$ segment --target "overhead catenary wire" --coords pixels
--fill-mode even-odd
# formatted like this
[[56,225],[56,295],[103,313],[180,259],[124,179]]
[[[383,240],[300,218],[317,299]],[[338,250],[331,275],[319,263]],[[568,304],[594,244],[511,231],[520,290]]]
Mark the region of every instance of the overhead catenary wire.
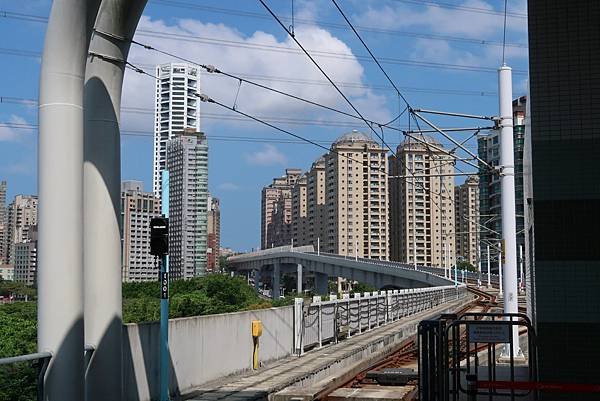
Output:
[[[496,97],[497,93],[493,91],[467,90],[455,89],[440,89],[402,86],[402,90],[406,92],[426,93],[448,95],[486,97]],[[252,79],[262,81],[290,83],[300,85],[325,86],[329,86],[329,82],[318,80],[296,78],[258,74],[236,73],[231,74],[248,79]],[[358,89],[364,89],[388,91],[390,90],[395,91],[393,87],[384,85],[362,84],[349,82],[335,81],[340,87],[344,87]],[[26,57],[40,59],[42,54],[38,52],[18,49],[0,48],[0,54],[10,55],[20,57]],[[136,63],[139,67],[151,69],[154,65],[148,65]],[[212,76],[218,77],[217,74]]]
[[381,64],[375,56],[369,47],[365,42],[341,8],[335,0],[331,0],[337,9],[351,29],[367,51],[380,70],[384,75],[388,81],[394,88],[397,94],[404,102],[410,110],[410,105],[408,101],[398,88],[395,83],[390,77]]
[[[279,53],[302,54],[298,51],[285,46],[263,43],[250,43],[218,38],[209,38],[186,34],[167,33],[140,28],[136,31],[136,35],[171,40],[201,43],[211,45],[216,45],[235,48],[244,48]],[[379,62],[386,64],[411,66],[472,72],[492,73],[496,74],[496,67],[491,67],[445,63],[429,61],[421,61],[409,59],[402,59],[391,57],[382,57]],[[374,62],[369,56],[309,49],[313,54],[323,57],[351,61],[360,60],[358,61]],[[513,69],[513,74],[527,75],[527,71],[523,70]],[[11,19],[11,15],[4,15],[0,10],[0,15]]]
[[[389,35],[446,41],[486,46],[502,46],[501,42],[492,40],[453,36],[449,35],[435,34],[382,28],[378,27],[359,25],[355,25],[358,30],[364,32]],[[213,13],[259,19],[271,19],[267,15],[250,11],[218,7],[209,6],[174,0],[151,0],[150,3],[182,9],[187,9]],[[303,19],[295,16],[293,25],[297,25],[318,26],[341,30],[348,30],[348,28],[342,24],[316,19]],[[507,43],[507,46],[522,48],[527,48],[527,44],[523,43]],[[291,21],[290,18],[282,17],[282,20]]]

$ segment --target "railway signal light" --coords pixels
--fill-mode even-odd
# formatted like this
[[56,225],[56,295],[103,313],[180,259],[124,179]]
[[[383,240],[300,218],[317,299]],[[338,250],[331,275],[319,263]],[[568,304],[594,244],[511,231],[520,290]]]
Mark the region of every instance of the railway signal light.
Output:
[[169,223],[168,218],[164,217],[156,217],[151,219],[150,226],[150,254],[158,256],[163,256],[168,254],[168,237]]

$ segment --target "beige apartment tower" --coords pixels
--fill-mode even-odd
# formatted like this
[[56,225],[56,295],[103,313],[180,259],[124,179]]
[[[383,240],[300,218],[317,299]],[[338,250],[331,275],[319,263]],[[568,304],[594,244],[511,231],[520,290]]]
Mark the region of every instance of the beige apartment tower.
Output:
[[473,266],[477,266],[478,260],[479,232],[479,176],[469,176],[462,185],[455,187],[455,214],[456,220],[455,224],[456,230],[456,250],[457,260],[462,260],[468,262]]
[[265,249],[290,244],[292,236],[292,189],[296,182],[302,174],[301,169],[289,168],[284,176],[273,179],[271,184],[263,188],[261,195],[261,249]]
[[291,236],[294,244],[306,244],[309,242],[308,229],[308,219],[307,214],[308,210],[307,195],[307,174],[303,174],[297,181],[292,188],[292,229]]
[[455,266],[455,236],[454,181],[453,175],[454,171],[453,158],[445,153],[435,149],[430,144],[439,149],[443,145],[428,136],[421,136],[419,141],[409,138],[398,146],[396,156],[389,157],[390,173],[390,246],[391,260],[426,266]]
[[326,212],[326,220],[322,222],[325,230],[325,241],[320,244],[322,251],[343,255],[385,260],[389,259],[388,240],[388,189],[386,151],[366,134],[354,130],[339,137],[333,144],[330,152],[325,156]]
[[327,216],[326,213],[326,194],[325,173],[326,155],[323,155],[313,163],[310,170],[307,174],[307,178],[306,221],[307,226],[306,231],[305,245],[313,245],[316,251],[320,246],[321,240],[326,237]]

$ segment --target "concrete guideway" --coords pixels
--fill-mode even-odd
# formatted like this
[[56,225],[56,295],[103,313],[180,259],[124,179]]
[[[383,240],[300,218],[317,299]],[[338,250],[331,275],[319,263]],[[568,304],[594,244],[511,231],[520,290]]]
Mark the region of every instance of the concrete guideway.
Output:
[[339,386],[341,380],[348,375],[354,375],[374,361],[394,351],[402,341],[415,334],[419,321],[456,309],[471,301],[471,298],[464,298],[411,316],[353,337],[341,342],[309,352],[299,357],[289,357],[258,370],[208,383],[195,391],[182,397],[186,400],[237,400],[287,400],[296,393],[295,399],[312,400],[313,395],[323,391],[324,386]]
[[255,271],[255,278],[266,274],[270,276],[274,289],[273,293],[278,293],[281,274],[295,274],[301,277],[306,273],[315,275],[315,288],[316,292],[323,295],[328,293],[327,281],[329,277],[343,277],[347,279],[369,284],[379,289],[384,288],[417,288],[453,285],[454,281],[429,271],[415,270],[412,266],[392,262],[368,259],[354,258],[347,258],[338,255],[314,253],[312,246],[297,248],[292,248],[288,246],[229,257],[228,261],[237,272],[246,272]]

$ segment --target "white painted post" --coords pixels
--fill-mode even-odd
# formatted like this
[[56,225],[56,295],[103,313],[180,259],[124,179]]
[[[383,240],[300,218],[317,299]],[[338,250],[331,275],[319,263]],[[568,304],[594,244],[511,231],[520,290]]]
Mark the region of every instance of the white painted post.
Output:
[[[504,313],[518,313],[517,254],[516,233],[515,179],[514,170],[513,116],[512,99],[512,69],[504,64],[499,69],[499,99],[500,135],[500,158],[499,162],[501,186],[501,199],[502,233],[504,244],[505,261],[504,266]],[[518,333],[518,328],[515,324],[513,328],[513,346],[512,352],[516,355],[521,355]],[[510,351],[505,348],[505,354],[510,356]]]
[[502,253],[500,250],[498,258],[499,276],[499,295],[502,296],[503,294],[503,274],[502,257]]
[[317,240],[317,255],[320,255],[320,237],[318,237]]
[[525,286],[524,283],[523,261],[523,247],[521,244],[519,247],[519,255],[520,275],[520,281],[519,286],[521,291],[524,291]]
[[323,333],[322,332],[322,306],[320,301],[318,304],[318,344],[320,349],[322,346],[322,337]]
[[490,251],[490,247],[488,243],[487,248],[487,287],[490,288],[491,288],[491,266]]
[[479,289],[481,286],[481,276],[482,272],[481,259],[481,244],[478,244],[478,278],[477,285]]
[[304,328],[303,313],[303,298],[295,298],[294,303],[294,329],[295,334],[294,341],[296,353],[300,355],[304,354],[303,337]]

